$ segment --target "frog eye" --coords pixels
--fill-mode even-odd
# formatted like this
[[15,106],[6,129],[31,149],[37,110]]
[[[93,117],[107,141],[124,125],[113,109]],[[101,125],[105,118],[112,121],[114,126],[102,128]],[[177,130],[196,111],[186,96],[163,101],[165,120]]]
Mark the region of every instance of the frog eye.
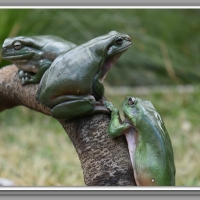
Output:
[[122,45],[123,41],[123,38],[120,36],[119,35],[116,39],[116,44],[121,45]]
[[132,105],[136,102],[135,98],[130,97],[128,100],[128,105]]
[[15,50],[20,50],[22,47],[21,43],[18,41],[16,41],[13,45]]

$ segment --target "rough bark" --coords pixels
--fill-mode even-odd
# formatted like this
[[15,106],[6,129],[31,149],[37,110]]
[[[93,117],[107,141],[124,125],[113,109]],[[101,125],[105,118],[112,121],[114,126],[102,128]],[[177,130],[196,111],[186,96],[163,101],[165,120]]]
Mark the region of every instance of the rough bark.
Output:
[[[103,114],[97,114],[95,115],[79,118],[72,120],[59,120],[74,145],[79,157],[83,171],[85,183],[88,186],[128,186],[135,185],[132,166],[129,157],[126,141],[124,135],[115,139],[111,139],[108,135],[107,132],[110,116]],[[47,115],[50,115],[50,110],[35,100],[35,95],[38,88],[38,84],[33,84],[22,86],[19,78],[17,74],[17,68],[13,65],[0,68],[0,112],[4,110],[15,106],[22,105]]]

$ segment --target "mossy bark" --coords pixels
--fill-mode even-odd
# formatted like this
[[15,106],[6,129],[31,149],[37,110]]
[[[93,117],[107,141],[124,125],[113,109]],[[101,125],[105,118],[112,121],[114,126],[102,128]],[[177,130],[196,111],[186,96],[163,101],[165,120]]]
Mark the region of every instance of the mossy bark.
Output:
[[[115,139],[111,139],[107,134],[107,130],[110,119],[110,115],[100,114],[93,115],[71,120],[59,120],[67,134],[68,134],[78,154],[82,167],[86,186],[131,186],[135,185],[133,173],[126,142],[124,135]],[[0,69],[0,112],[7,109],[20,105],[22,105],[42,113],[46,115],[50,115],[50,110],[35,100],[35,96],[38,88],[38,84],[33,84],[22,86],[19,78],[17,74],[18,69],[13,64]]]

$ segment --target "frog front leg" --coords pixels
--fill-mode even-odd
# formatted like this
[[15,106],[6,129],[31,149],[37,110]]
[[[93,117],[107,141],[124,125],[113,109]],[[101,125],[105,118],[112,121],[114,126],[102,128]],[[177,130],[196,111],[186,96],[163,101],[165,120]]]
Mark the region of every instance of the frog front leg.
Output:
[[50,66],[52,62],[52,61],[45,59],[44,60],[40,60],[38,64],[40,65],[38,66],[40,66],[38,70],[35,74],[31,72],[26,72],[22,70],[20,70],[19,75],[22,81],[22,85],[30,84],[32,83],[34,84],[39,83],[42,77],[45,72]]
[[94,95],[96,99],[101,99],[104,95],[104,89],[105,91],[104,86],[102,82],[100,82],[101,73],[103,72],[99,71],[101,72],[97,73],[93,81],[92,87],[92,91],[93,97]]
[[123,134],[125,135],[127,141],[130,158],[133,169],[134,169],[134,163],[135,157],[134,157],[136,146],[135,132],[133,127],[131,124],[124,121],[122,123],[121,121],[119,113],[119,110],[113,106],[111,102],[106,102],[105,104],[108,109],[111,110],[111,119],[109,124],[108,131],[109,136],[113,138]]
[[118,136],[124,134],[132,127],[131,124],[124,122],[122,123],[120,118],[119,111],[118,109],[113,106],[111,102],[106,101],[105,104],[105,105],[111,112],[111,119],[109,124],[108,131],[109,136],[113,138]]

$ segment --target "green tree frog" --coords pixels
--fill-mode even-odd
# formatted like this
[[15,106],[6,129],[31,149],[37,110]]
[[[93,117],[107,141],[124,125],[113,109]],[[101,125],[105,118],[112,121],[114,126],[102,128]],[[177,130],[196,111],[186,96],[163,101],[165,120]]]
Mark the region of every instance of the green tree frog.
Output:
[[72,48],[76,46],[76,45],[57,36],[49,35],[43,35],[39,36],[35,36],[31,37],[20,36],[12,38],[6,38],[2,46],[2,57],[6,60],[10,61],[14,64],[20,69],[18,73],[23,85],[31,83],[39,83],[44,73],[49,67],[53,61],[60,53],[65,52]]
[[134,171],[134,176],[137,186],[175,186],[175,168],[173,151],[171,141],[163,121],[161,117],[158,113],[154,107],[151,102],[147,101],[137,98],[131,97],[127,97],[122,104],[123,113],[125,118],[123,122],[122,122],[119,114],[119,110],[113,106],[111,102],[105,102],[107,108],[111,110],[111,119],[108,130],[108,134],[112,137],[118,136],[122,134],[125,134],[128,145],[129,152],[132,164]]
[[49,68],[45,73],[40,83],[36,98],[40,102],[51,109],[51,116],[58,119],[67,119],[100,112],[103,113],[110,113],[103,103],[104,90],[103,81],[109,69],[114,65],[117,60],[131,45],[131,39],[128,35],[120,33],[116,31],[112,31],[107,34],[100,36],[74,48],[63,54],[57,57]]

